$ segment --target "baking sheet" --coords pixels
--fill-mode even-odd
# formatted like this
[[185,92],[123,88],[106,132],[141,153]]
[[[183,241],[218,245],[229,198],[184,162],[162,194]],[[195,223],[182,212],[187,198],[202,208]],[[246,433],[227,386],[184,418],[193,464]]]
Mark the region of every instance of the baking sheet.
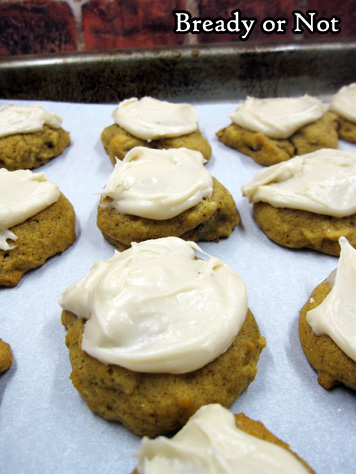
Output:
[[[49,179],[57,184],[73,205],[77,216],[77,240],[71,248],[47,261],[43,266],[25,275],[16,288],[0,288],[0,337],[11,345],[15,361],[9,371],[0,376],[0,471],[8,473],[118,473],[129,474],[137,464],[131,455],[139,447],[140,439],[118,423],[106,421],[90,411],[69,380],[71,368],[64,341],[65,329],[61,324],[58,297],[69,285],[88,272],[94,262],[110,258],[115,250],[102,236],[96,225],[97,192],[104,186],[113,168],[100,142],[100,132],[112,123],[111,114],[116,105],[49,102],[42,102],[43,106],[63,117],[63,127],[71,133],[72,145],[63,154],[34,172],[44,172]],[[273,243],[258,229],[252,216],[251,207],[239,188],[250,181],[260,167],[249,158],[218,143],[215,132],[230,123],[228,115],[235,110],[238,102],[196,103],[201,130],[212,146],[213,156],[207,166],[211,173],[227,187],[235,199],[243,223],[228,238],[216,243],[200,243],[203,250],[224,260],[239,273],[247,285],[249,304],[267,344],[260,357],[256,379],[231,407],[232,412],[243,412],[251,418],[262,421],[274,434],[284,440],[319,473],[328,474],[334,473],[349,474],[356,471],[356,412],[355,393],[343,386],[327,391],[318,385],[316,374],[307,362],[298,340],[298,313],[312,291],[337,265],[337,258],[310,251],[287,250]],[[340,140],[339,148],[356,152],[356,147]],[[11,100],[12,103],[40,103]],[[0,105],[10,102],[2,99]]]
[[131,96],[151,95],[157,98],[202,101],[241,100],[248,94],[258,97],[308,94],[331,94],[337,89],[356,80],[356,42],[352,40],[341,40],[335,36],[332,40],[311,41],[247,43],[248,42],[185,46],[162,48],[139,48],[88,52],[6,57],[0,58],[0,97],[7,99],[25,99],[91,103],[115,103]]

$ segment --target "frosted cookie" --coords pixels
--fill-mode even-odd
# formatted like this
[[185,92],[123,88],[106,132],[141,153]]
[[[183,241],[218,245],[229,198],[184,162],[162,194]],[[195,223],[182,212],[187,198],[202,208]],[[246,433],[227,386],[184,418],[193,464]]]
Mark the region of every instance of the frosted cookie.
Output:
[[21,169],[34,169],[48,162],[53,158],[61,154],[70,144],[70,134],[62,128],[62,118],[55,114],[44,109],[40,105],[32,106],[17,106],[10,104],[0,107],[0,166],[11,171]]
[[127,248],[134,242],[169,236],[176,236],[195,241],[201,240],[216,241],[223,237],[228,237],[241,220],[233,199],[228,190],[211,175],[204,165],[205,160],[200,152],[184,148],[164,150],[155,150],[137,146],[129,152],[122,161],[118,161],[102,192],[97,214],[97,225],[106,239],[121,250]]
[[333,97],[329,106],[329,110],[338,115],[339,126],[338,131],[339,137],[349,142],[356,143],[356,82],[347,86],[342,87]]
[[182,429],[171,438],[160,436],[155,439],[143,438],[140,447],[132,456],[138,460],[138,465],[133,474],[153,474],[162,473],[179,474],[183,472],[188,474],[201,473],[221,474],[236,473],[257,473],[262,472],[266,474],[309,474],[315,472],[299,456],[290,449],[289,445],[276,437],[261,423],[250,419],[242,413],[234,415],[228,410],[218,404],[211,404],[202,407],[193,415]]
[[10,345],[2,340],[1,338],[0,341],[0,374],[8,370],[11,366],[13,362],[13,356]]
[[69,287],[58,299],[62,309],[62,324],[68,328],[66,340],[72,367],[71,381],[84,398],[89,408],[104,418],[119,421],[136,434],[152,437],[179,429],[200,406],[216,402],[228,407],[256,377],[258,359],[266,343],[248,306],[246,287],[235,271],[218,258],[199,259],[195,252],[202,252],[196,244],[174,237],[169,237],[135,244],[124,252],[115,252],[114,256],[105,262],[97,262],[87,275]]
[[41,265],[50,257],[67,249],[74,241],[76,237],[75,230],[75,214],[72,206],[65,196],[60,192],[57,185],[48,181],[43,173],[36,174],[29,170],[9,171],[3,168],[0,171],[0,286],[15,286],[26,272]]
[[332,255],[338,256],[340,251],[338,240],[341,236],[345,236],[352,245],[356,247],[356,155],[346,151],[325,149],[306,155],[295,157],[288,161],[258,171],[251,183],[241,188],[243,193],[253,204],[253,212],[258,225],[272,241],[289,248],[308,248]]
[[300,312],[299,323],[299,335],[301,344],[308,361],[318,374],[318,381],[324,388],[329,389],[338,384],[343,384],[356,390],[356,318],[354,310],[356,303],[355,287],[356,283],[356,251],[343,236],[340,240],[341,251],[337,269],[313,291],[309,299]]
[[179,148],[183,147],[200,151],[207,161],[211,156],[211,147],[207,140],[203,137],[199,129],[197,110],[191,104],[177,104],[159,100],[149,97],[145,97],[141,99],[133,98],[125,100],[119,104],[112,114],[115,123],[105,128],[101,135],[102,143],[114,166],[117,159],[122,160],[128,151],[137,146],[142,146],[157,149]]
[[232,121],[231,125],[217,132],[217,137],[222,143],[251,157],[259,164],[267,166],[285,161],[297,155],[301,155],[315,151],[322,148],[338,148],[338,120],[335,114],[327,110],[326,106],[318,99],[306,95],[299,98],[278,98],[258,99],[249,97],[236,110],[230,117]]

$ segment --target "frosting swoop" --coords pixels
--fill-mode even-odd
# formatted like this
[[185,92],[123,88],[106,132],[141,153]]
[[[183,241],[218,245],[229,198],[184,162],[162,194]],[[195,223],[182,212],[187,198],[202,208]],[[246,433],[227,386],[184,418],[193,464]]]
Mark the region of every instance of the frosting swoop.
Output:
[[17,236],[8,229],[23,222],[41,211],[58,200],[60,192],[57,185],[47,181],[47,179],[43,173],[34,173],[29,170],[23,170],[11,171],[1,168],[0,171],[0,249],[7,250],[14,248],[7,243],[7,239],[17,240]]
[[109,178],[108,183],[100,193],[103,197],[108,196],[113,201],[102,205],[110,208],[114,208],[120,213],[133,215],[145,218],[161,220],[169,219],[176,216],[200,203],[205,198],[210,197],[213,189],[213,178],[204,166],[205,160],[200,152],[183,148],[163,150],[156,150],[143,147],[136,147],[129,151],[123,160],[117,162],[113,172]]
[[62,118],[55,114],[44,109],[40,105],[28,106],[18,106],[10,104],[0,107],[0,137],[20,133],[30,133],[42,130],[44,123],[54,128],[60,128],[62,124]]
[[60,296],[59,302],[63,309],[71,311],[80,318],[86,319],[82,344],[82,349],[103,363],[119,365],[135,371],[160,373],[186,373],[203,367],[228,349],[242,326],[247,312],[247,297],[245,285],[239,276],[221,260],[213,257],[208,260],[195,259],[195,250],[201,251],[196,244],[174,237],[169,237],[135,244],[129,249],[121,253],[117,252],[109,260],[96,263],[88,274],[72,285]]
[[356,82],[347,86],[342,87],[333,97],[329,107],[331,111],[335,112],[346,119],[352,122],[356,122]]
[[356,280],[356,250],[350,245],[345,237],[340,237],[339,242],[341,247],[341,251],[338,266],[336,270],[334,283],[332,289],[320,305],[311,310],[307,314],[307,320],[313,331],[318,336],[323,335],[327,335],[337,344],[340,349],[352,359],[356,362],[356,296],[355,292]]
[[241,188],[243,195],[247,196],[251,202],[267,202],[276,207],[293,208],[336,217],[348,216],[356,213],[356,155],[346,151],[329,149],[323,149],[312,153],[295,157],[287,161],[259,170],[252,182]]
[[191,133],[198,130],[198,115],[195,108],[189,104],[177,104],[159,100],[149,97],[145,97],[141,99],[133,98],[125,100],[119,104],[112,114],[115,123],[136,137],[148,141],[165,137],[175,137]]
[[230,117],[234,123],[246,129],[256,132],[260,132],[271,138],[280,139],[288,138],[299,129],[304,126],[319,119],[326,112],[326,107],[319,99],[304,95],[303,97],[297,98],[273,98],[261,99],[249,97],[244,101]]
[[183,428],[171,439],[161,436],[155,439],[143,438],[140,449],[134,455],[139,461],[137,469],[140,474],[195,474],[199,473],[220,474],[234,474],[238,473],[249,474],[259,473],[270,474],[305,474],[309,471],[286,449],[248,434],[236,427],[234,416],[230,411],[217,404],[203,406],[197,411]]

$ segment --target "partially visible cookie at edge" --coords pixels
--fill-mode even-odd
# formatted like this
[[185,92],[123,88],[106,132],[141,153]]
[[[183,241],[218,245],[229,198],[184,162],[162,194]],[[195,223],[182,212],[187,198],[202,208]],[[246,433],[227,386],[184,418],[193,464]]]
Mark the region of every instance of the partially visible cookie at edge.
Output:
[[1,338],[0,341],[0,374],[8,370],[11,366],[13,362],[13,356],[10,345],[2,340]]
[[44,109],[40,105],[32,106],[19,106],[10,104],[0,107],[0,166],[11,171],[21,169],[34,169],[40,167],[59,155],[71,144],[70,133],[62,128],[62,118],[55,114]]
[[329,110],[337,115],[339,123],[338,132],[340,138],[351,143],[356,143],[356,83],[354,83],[344,86],[333,96],[329,106]]
[[[173,474],[177,472],[192,472],[189,467],[194,466],[195,472],[210,472],[210,468],[216,467],[212,472],[273,472],[277,474],[291,473],[300,474],[314,473],[313,469],[284,442],[278,438],[267,429],[263,423],[253,420],[242,413],[235,414],[218,404],[210,404],[202,407],[190,418],[186,424],[175,436],[168,438],[161,436],[153,440],[143,437],[140,447],[132,456],[139,462],[132,474],[151,474],[155,472],[168,472]],[[224,470],[219,470],[220,465],[224,465]],[[244,466],[249,468],[245,471]]]
[[12,287],[18,284],[23,275],[30,270],[39,267],[49,258],[65,250],[74,243],[76,236],[75,226],[76,220],[73,206],[61,192],[56,184],[50,182],[43,173],[34,173],[29,170],[6,171],[3,167],[0,172],[0,286]]
[[355,295],[356,274],[354,265],[356,261],[356,250],[349,244],[345,238],[340,238],[341,253],[337,269],[325,280],[316,287],[308,300],[300,311],[299,320],[299,336],[302,348],[308,361],[318,374],[318,383],[328,390],[340,383],[356,391],[356,344],[355,340],[356,326],[355,316],[350,311]]

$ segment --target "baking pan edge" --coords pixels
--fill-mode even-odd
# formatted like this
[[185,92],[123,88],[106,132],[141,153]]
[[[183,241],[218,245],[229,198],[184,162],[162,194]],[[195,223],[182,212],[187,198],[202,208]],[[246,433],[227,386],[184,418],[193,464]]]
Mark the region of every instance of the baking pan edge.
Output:
[[324,42],[256,44],[248,46],[225,44],[210,46],[196,46],[88,52],[53,55],[20,56],[0,59],[0,90],[2,99],[39,100],[91,103],[116,103],[127,97],[150,95],[159,98],[212,102],[224,100],[238,100],[250,94],[256,97],[309,94],[330,94],[345,84],[354,82],[356,75],[356,64],[354,60],[356,49],[356,41]]

